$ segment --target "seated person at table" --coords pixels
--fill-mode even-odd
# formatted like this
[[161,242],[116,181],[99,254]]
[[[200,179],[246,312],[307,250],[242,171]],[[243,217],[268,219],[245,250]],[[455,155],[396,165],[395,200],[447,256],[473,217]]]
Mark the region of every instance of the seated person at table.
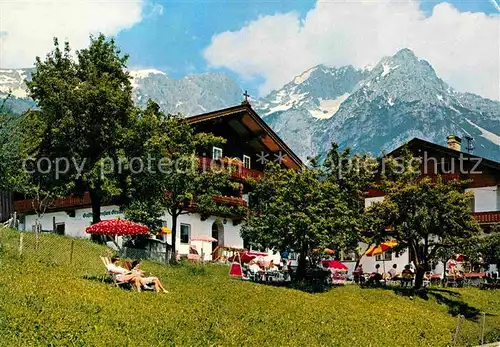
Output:
[[253,260],[250,263],[249,270],[252,272],[257,272],[261,271],[261,269],[259,265]]
[[269,265],[268,271],[274,272],[278,271],[278,267],[275,265],[273,260],[272,259]]
[[404,268],[403,272],[402,270],[401,284],[402,286],[405,284],[411,284],[413,281],[413,273],[410,268],[410,265],[406,265]]
[[388,271],[389,274],[391,279],[393,279],[397,277],[397,264],[393,264],[392,268]]
[[161,289],[164,293],[168,293],[168,292],[163,286],[159,279],[156,277],[145,277],[145,273],[139,268],[140,266],[140,262],[141,261],[137,260],[132,263],[132,273],[136,274],[136,275],[140,276],[140,281],[141,285],[145,286],[146,285],[153,284],[156,292],[160,292]]
[[410,268],[410,265],[406,265],[404,268],[404,270],[402,272],[402,277],[407,278],[413,278],[413,273]]
[[119,257],[111,257],[111,263],[107,264],[106,267],[109,273],[114,274],[117,281],[123,283],[129,283],[135,286],[135,287],[139,293],[141,290],[141,283],[140,276],[118,265]]
[[353,276],[356,283],[364,282],[364,276],[363,268],[361,264],[359,264],[357,268],[353,271]]

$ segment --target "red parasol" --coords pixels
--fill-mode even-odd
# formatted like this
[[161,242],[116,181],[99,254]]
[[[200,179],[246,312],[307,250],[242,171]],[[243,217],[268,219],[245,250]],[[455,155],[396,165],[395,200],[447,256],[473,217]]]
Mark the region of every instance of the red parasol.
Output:
[[245,263],[247,263],[254,259],[258,257],[264,257],[268,256],[268,253],[259,252],[255,251],[247,251],[239,254],[242,262]]
[[322,263],[323,266],[331,269],[344,270],[348,270],[347,266],[339,261],[337,260],[323,260]]
[[86,228],[86,232],[90,234],[105,235],[109,236],[138,235],[145,235],[149,233],[149,228],[145,225],[125,220],[117,219],[111,220],[106,220],[92,225]]

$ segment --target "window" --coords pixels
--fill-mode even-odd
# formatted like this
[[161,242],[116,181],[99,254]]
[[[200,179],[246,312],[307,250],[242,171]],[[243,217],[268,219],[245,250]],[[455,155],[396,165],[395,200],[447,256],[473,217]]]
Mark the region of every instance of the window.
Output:
[[180,242],[184,244],[185,244],[189,243],[190,233],[190,225],[188,224],[181,224],[180,229]]
[[214,146],[213,148],[212,159],[214,160],[221,159],[223,154],[222,149]]
[[392,259],[392,253],[390,252],[386,252],[378,255],[376,255],[376,261],[380,261],[384,260],[387,261],[391,261]]
[[251,167],[251,158],[248,156],[247,155],[243,155],[243,159],[244,167],[250,169]]

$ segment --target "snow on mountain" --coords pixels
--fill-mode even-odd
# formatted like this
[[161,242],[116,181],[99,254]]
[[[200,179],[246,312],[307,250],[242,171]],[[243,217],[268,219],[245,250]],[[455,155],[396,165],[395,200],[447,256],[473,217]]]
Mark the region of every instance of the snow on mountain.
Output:
[[[158,102],[164,112],[179,113],[186,115],[192,115],[207,112],[241,103],[242,99],[242,92],[239,86],[225,74],[205,74],[188,76],[178,79],[171,78],[161,71],[153,69],[129,70],[133,91],[133,97],[138,105],[145,106],[150,98]],[[14,112],[21,113],[35,106],[32,100],[28,98],[24,81],[31,78],[31,69],[19,69],[17,70],[0,70],[0,99],[11,93],[11,98],[8,102],[7,107]]]
[[500,136],[497,135],[487,130],[486,130],[467,119],[466,120],[467,122],[476,128],[481,132],[481,136],[485,138],[499,146],[500,146]]
[[[377,64],[360,69],[350,66],[338,67],[316,66],[295,77],[286,85],[263,98],[251,101],[253,108],[304,161],[308,156],[323,155],[334,141],[345,147],[351,147],[354,152],[369,152],[377,156],[383,151],[389,151],[416,136],[446,146],[446,136],[450,134],[473,136],[476,142],[475,154],[500,161],[500,102],[486,99],[474,94],[457,92],[438,77],[428,61],[418,59],[410,49],[402,49],[394,55],[382,58]],[[158,70],[149,69],[130,71],[134,99],[139,106],[144,107],[150,98],[156,101],[165,112],[193,115],[240,104],[242,100],[242,89],[226,74],[209,74],[191,75],[177,80]],[[13,110],[20,112],[33,106],[33,101],[26,97],[24,79],[31,77],[31,69],[0,70],[0,97],[11,91],[14,97],[10,102]]]
[[302,159],[327,152],[333,140],[343,147],[351,147],[354,152],[369,152],[377,156],[383,151],[389,151],[414,137],[418,137],[446,146],[446,136],[450,134],[474,136],[476,143],[476,154],[500,161],[499,135],[500,131],[500,102],[485,99],[471,93],[458,93],[438,77],[428,61],[418,59],[410,49],[402,49],[394,55],[383,59],[373,67],[357,70],[351,67],[333,68],[319,66],[307,71],[279,90],[271,93],[254,107]]

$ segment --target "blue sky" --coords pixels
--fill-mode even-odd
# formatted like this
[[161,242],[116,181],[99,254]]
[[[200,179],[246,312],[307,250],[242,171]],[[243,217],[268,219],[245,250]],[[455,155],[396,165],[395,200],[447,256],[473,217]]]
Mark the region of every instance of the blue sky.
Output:
[[52,37],[58,37],[61,42],[68,40],[72,48],[79,49],[88,46],[89,34],[101,32],[116,39],[122,50],[130,55],[129,67],[133,69],[158,69],[175,78],[206,72],[226,72],[244,89],[254,96],[262,96],[292,80],[296,76],[316,65],[339,66],[350,64],[359,68],[375,64],[384,56],[395,54],[400,48],[411,48],[419,58],[428,60],[441,78],[459,91],[468,91],[499,100],[500,60],[500,8],[497,0],[476,0],[444,2],[432,0],[380,0],[376,1],[350,0],[161,0],[103,0],[83,1],[79,0],[23,1],[0,0],[0,68],[23,68],[32,66],[36,56],[43,56],[52,49]]
[[216,1],[204,0],[198,1],[182,0],[161,2],[162,14],[153,15],[151,19],[142,22],[127,30],[120,32],[116,37],[117,42],[124,51],[130,54],[129,65],[134,68],[154,68],[166,72],[170,77],[180,78],[186,75],[209,72],[223,72],[228,74],[240,83],[240,85],[255,94],[261,79],[255,78],[251,81],[242,81],[237,74],[226,68],[214,69],[209,68],[207,62],[202,53],[205,48],[209,45],[213,35],[226,31],[232,31],[240,29],[244,24],[261,16],[294,11],[302,17],[315,5],[315,1],[308,0],[266,1],[259,0],[247,1]]
[[[151,3],[143,10],[152,12],[155,7],[161,6],[163,11],[157,11],[146,19],[129,29],[121,31],[116,37],[117,41],[124,51],[130,54],[129,65],[134,68],[155,68],[166,72],[170,76],[178,78],[188,74],[218,71],[226,72],[239,82],[243,89],[247,89],[253,94],[257,93],[258,86],[262,83],[262,77],[257,75],[250,78],[241,79],[239,74],[227,68],[222,67],[217,69],[209,68],[207,61],[203,55],[203,51],[210,43],[213,36],[219,33],[227,31],[236,31],[250,22],[256,20],[262,16],[295,11],[302,20],[315,5],[315,1],[307,0],[255,1],[214,1],[204,0],[196,1],[182,0]],[[453,6],[462,12],[481,12],[489,14],[497,12],[492,1],[483,0],[475,1],[452,1]],[[419,6],[426,14],[430,14],[433,8],[440,1],[422,1]]]

